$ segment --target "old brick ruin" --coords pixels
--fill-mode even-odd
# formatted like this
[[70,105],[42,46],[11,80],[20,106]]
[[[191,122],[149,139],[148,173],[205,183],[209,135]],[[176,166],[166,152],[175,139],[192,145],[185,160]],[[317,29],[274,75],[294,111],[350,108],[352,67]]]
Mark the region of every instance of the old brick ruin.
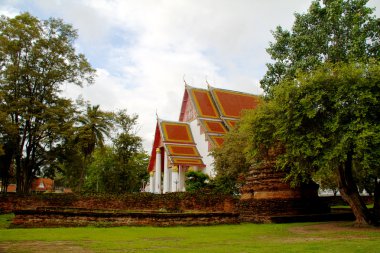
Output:
[[330,211],[328,205],[318,197],[318,185],[311,181],[298,187],[292,188],[289,183],[285,182],[285,172],[276,170],[273,162],[262,162],[264,163],[252,167],[247,176],[245,185],[242,187],[239,205],[239,210],[242,219],[246,221],[263,222],[270,222],[272,217],[279,216],[286,216],[305,215],[327,213]]
[[[188,193],[184,192],[161,194],[143,193],[114,196],[62,194],[38,194],[26,196],[10,195],[0,196],[0,210],[4,212],[14,212],[16,216],[13,222],[14,227],[84,226],[91,225],[97,226],[148,225],[162,226],[183,225],[233,224],[241,222],[255,222],[264,223],[268,222],[299,221],[321,220],[336,219],[354,219],[351,214],[340,214],[331,217],[329,205],[330,199],[318,197],[318,185],[312,182],[293,189],[284,181],[285,173],[275,169],[273,163],[268,162],[252,167],[241,190],[241,196],[233,197],[229,195],[207,194],[201,192],[195,193]],[[339,200],[340,196],[333,200]]]
[[94,210],[71,208],[63,208],[46,207],[33,210],[20,210],[15,212],[16,215],[12,223],[12,227],[62,227],[69,226],[71,227],[86,226],[166,226],[183,225],[187,226],[200,225],[233,224],[239,223],[239,214],[227,212],[188,212],[178,213],[158,211],[134,211],[112,210]]
[[0,209],[4,212],[15,212],[15,217],[12,223],[12,227],[50,227],[73,226],[122,226],[126,225],[135,226],[146,225],[157,226],[190,225],[233,224],[239,223],[239,214],[235,211],[237,199],[223,195],[209,195],[211,194],[200,195],[185,193],[174,193],[161,195],[146,193],[140,194],[127,194],[119,196],[81,196],[73,194],[42,194],[23,196],[12,195],[0,196]]

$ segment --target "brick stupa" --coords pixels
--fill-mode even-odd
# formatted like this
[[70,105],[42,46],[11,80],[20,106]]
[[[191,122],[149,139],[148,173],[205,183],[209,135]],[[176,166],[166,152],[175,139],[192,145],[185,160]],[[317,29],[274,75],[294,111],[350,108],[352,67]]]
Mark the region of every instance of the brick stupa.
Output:
[[271,161],[252,166],[246,178],[246,182],[241,189],[241,196],[239,209],[243,220],[249,222],[273,222],[274,218],[304,215],[320,214],[329,212],[329,208],[326,203],[322,202],[318,196],[318,185],[312,181],[294,188],[285,180],[286,173],[283,171],[276,170],[273,156]]

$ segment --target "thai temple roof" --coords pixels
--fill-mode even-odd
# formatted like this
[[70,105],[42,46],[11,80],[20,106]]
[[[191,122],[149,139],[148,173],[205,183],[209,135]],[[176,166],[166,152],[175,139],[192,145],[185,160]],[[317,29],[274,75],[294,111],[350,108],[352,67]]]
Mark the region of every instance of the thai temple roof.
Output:
[[190,124],[193,120],[197,120],[202,132],[212,148],[221,146],[224,140],[223,136],[234,126],[241,116],[243,110],[256,108],[260,101],[260,97],[255,95],[234,91],[216,88],[210,86],[206,89],[196,88],[185,84],[185,90],[183,98],[180,116],[178,122],[157,119],[156,131],[148,171],[154,170],[154,165],[156,158],[156,148],[164,148],[172,166],[173,165],[198,166],[203,167],[205,166],[192,134]]
[[189,94],[197,112],[198,117],[200,118],[204,118],[219,119],[220,115],[212,98],[211,94],[208,90],[196,88],[193,88],[189,86],[186,86],[186,90],[187,90]]
[[253,95],[245,93],[227,90],[222,89],[218,89],[211,87],[209,87],[210,92],[215,102],[221,116],[221,118],[226,118],[239,119],[243,110],[256,108],[260,100],[258,96]]
[[162,134],[163,142],[166,143],[173,143],[190,144],[195,145],[194,141],[189,125],[185,122],[174,122],[159,120],[159,126]]
[[154,168],[154,163],[156,155],[155,151],[160,145],[164,147],[167,153],[170,160],[171,165],[180,165],[195,166],[204,167],[202,160],[191,132],[190,125],[186,122],[181,122],[165,121],[157,118],[157,124],[155,138],[150,161],[148,171],[152,171]]

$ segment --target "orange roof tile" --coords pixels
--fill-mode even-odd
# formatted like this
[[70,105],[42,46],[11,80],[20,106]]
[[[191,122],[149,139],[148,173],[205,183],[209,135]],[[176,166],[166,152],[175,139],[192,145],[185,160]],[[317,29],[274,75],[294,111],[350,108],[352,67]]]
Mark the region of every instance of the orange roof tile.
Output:
[[228,131],[221,121],[220,121],[202,120],[201,121],[205,127],[207,132],[214,133],[224,134],[228,132]]
[[224,122],[225,120],[226,124],[229,128],[230,129],[234,127],[235,127],[235,126],[238,121],[239,120],[235,120],[225,119]]
[[199,117],[212,118],[219,118],[219,114],[212,100],[212,98],[210,94],[207,90],[191,88],[190,90],[190,94],[194,103]]
[[215,135],[209,135],[209,137],[214,143],[217,147],[220,147],[224,142],[224,138],[223,136]]
[[177,122],[173,122],[161,121],[160,124],[163,135],[163,141],[166,142],[182,143],[193,144],[194,142],[191,132],[190,127],[187,123]]
[[210,90],[220,112],[223,117],[239,118],[242,110],[249,109],[255,109],[260,102],[260,98],[254,95],[232,91],[220,89],[211,88]]
[[202,160],[203,159],[197,158],[188,158],[176,157],[172,157],[172,164],[174,165],[178,165],[195,166],[203,167],[205,166]]
[[169,155],[174,156],[185,156],[196,157],[200,157],[200,155],[196,147],[197,146],[184,145],[166,144],[165,146],[167,149],[169,153]]
[[[149,172],[154,170],[156,158],[156,148],[161,148],[164,146],[168,156],[170,159],[170,164],[172,165],[205,166],[197,149],[195,145],[189,124],[184,122],[175,122],[158,120],[158,123],[156,129],[155,137],[148,169]],[[163,170],[163,156],[161,162],[161,167]]]

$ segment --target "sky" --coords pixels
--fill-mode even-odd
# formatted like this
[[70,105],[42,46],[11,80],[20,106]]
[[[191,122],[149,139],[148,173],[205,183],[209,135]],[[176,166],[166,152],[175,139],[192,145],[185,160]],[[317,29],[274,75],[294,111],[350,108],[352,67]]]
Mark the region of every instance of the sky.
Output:
[[[162,119],[176,121],[179,117],[185,82],[189,85],[206,89],[208,83],[214,87],[240,91],[256,94],[263,94],[258,82],[266,72],[266,63],[271,62],[266,50],[273,39],[271,32],[278,25],[289,29],[294,21],[294,13],[305,13],[312,0],[152,0],[0,0],[0,14],[12,17],[26,11],[41,19],[46,19],[50,17],[61,18],[78,30],[79,37],[75,43],[76,52],[84,53],[91,64],[97,71],[95,84],[81,88],[68,84],[63,86],[63,96],[74,99],[81,96],[93,105],[100,105],[101,109],[111,111],[127,109],[128,114],[138,114],[138,135],[142,137],[145,150],[150,152],[155,130],[156,114]],[[370,0],[367,6],[376,7],[375,15],[380,18],[380,0]]]

